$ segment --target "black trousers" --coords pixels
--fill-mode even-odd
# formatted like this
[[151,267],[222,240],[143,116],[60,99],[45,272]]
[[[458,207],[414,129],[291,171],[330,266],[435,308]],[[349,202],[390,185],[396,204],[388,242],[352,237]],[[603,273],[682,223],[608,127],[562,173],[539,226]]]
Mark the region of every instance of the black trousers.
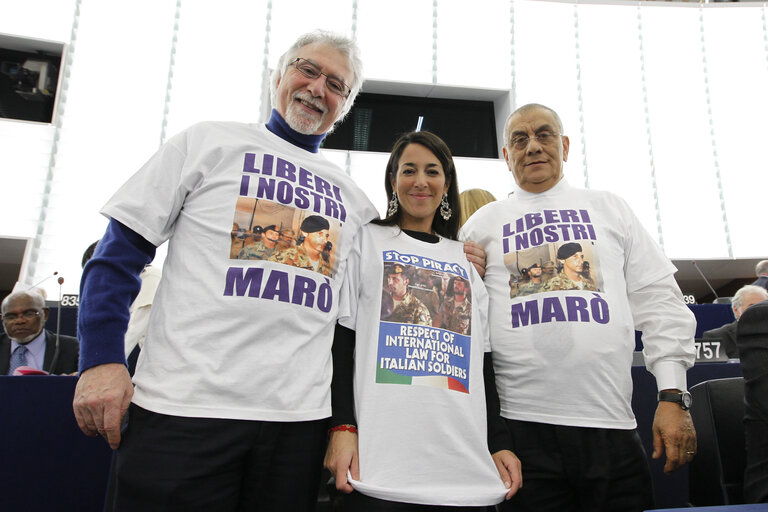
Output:
[[768,503],[768,424],[755,420],[744,420],[747,463],[744,476],[744,497],[746,503]]
[[461,507],[422,505],[390,501],[374,498],[355,491],[350,494],[344,496],[341,509],[342,512],[485,512],[493,507]]
[[311,511],[315,509],[328,420],[301,422],[274,422],[178,417],[155,413],[130,404],[128,424],[116,455],[116,476],[113,511],[122,512],[178,511],[182,512],[296,511]]
[[575,511],[592,512],[635,512],[654,508],[651,476],[645,452],[636,430],[625,430],[560,426],[512,420],[506,421],[514,442],[514,450],[522,465],[523,486],[513,498],[497,506],[500,511],[563,512]]

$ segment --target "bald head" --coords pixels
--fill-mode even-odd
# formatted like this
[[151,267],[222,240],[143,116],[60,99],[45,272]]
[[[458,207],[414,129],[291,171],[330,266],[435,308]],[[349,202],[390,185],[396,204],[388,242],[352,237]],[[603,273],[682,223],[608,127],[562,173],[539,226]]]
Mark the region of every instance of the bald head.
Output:
[[737,321],[745,310],[753,305],[768,299],[768,291],[759,286],[747,285],[739,289],[734,296],[732,300],[732,308]]
[[529,103],[518,108],[509,115],[506,121],[503,136],[504,136],[505,146],[509,140],[511,131],[510,128],[510,122],[515,115],[529,113],[532,111],[541,109],[550,113],[554,119],[559,133],[563,133],[564,130],[562,122],[556,111],[547,106],[535,103]]
[[510,115],[505,125],[503,155],[508,167],[520,188],[530,193],[542,193],[554,187],[563,177],[563,164],[568,159],[569,139],[563,133],[562,123],[556,112],[550,108],[539,104],[529,104],[521,107]]
[[22,301],[28,302],[41,310],[45,307],[45,300],[42,293],[36,289],[31,289],[29,290],[17,291],[10,294],[3,300],[0,306],[0,313],[5,315],[7,309],[10,309],[11,305],[17,302]]

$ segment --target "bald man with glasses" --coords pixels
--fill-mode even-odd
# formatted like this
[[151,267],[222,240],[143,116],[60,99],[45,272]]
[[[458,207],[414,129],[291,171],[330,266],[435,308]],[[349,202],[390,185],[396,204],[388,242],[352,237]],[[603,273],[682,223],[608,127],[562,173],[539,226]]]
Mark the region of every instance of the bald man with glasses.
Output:
[[[570,143],[557,113],[544,105],[528,104],[512,112],[505,125],[503,154],[518,186],[509,198],[487,205],[474,214],[463,227],[463,235],[482,244],[488,256],[485,283],[490,297],[491,343],[502,412],[511,435],[509,448],[521,459],[524,485],[512,499],[500,505],[500,510],[541,512],[582,511],[641,511],[654,508],[650,472],[631,405],[632,385],[631,369],[635,329],[642,330],[646,367],[654,374],[660,394],[653,427],[653,458],[666,457],[665,472],[674,471],[690,461],[696,453],[696,436],[689,413],[690,395],[686,390],[686,370],[693,365],[695,322],[673,277],[676,270],[624,201],[611,193],[573,188],[563,177],[563,166],[568,158]],[[559,260],[565,271],[531,293],[512,293],[519,273],[516,262]]]

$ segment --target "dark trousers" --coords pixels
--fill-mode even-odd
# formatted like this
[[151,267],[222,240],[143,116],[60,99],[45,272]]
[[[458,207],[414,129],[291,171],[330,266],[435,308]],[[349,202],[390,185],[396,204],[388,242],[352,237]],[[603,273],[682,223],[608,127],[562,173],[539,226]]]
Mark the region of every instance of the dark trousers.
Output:
[[152,412],[131,404],[128,423],[116,456],[116,479],[113,510],[120,512],[178,511],[182,512],[296,511],[310,511],[315,510],[322,459],[325,448],[326,420],[302,422],[270,422],[169,416]]
[[512,499],[499,505],[498,509],[502,511],[561,512],[577,511],[600,512],[642,511],[654,508],[651,477],[645,452],[636,430],[625,430],[560,426],[512,420],[506,421],[514,442],[514,450],[522,465],[523,486]]
[[744,420],[747,463],[744,476],[744,497],[746,503],[768,503],[768,424],[755,420]]
[[487,507],[461,507],[422,505],[390,501],[374,498],[355,491],[352,493],[344,496],[341,511],[344,512],[484,512],[490,509]]

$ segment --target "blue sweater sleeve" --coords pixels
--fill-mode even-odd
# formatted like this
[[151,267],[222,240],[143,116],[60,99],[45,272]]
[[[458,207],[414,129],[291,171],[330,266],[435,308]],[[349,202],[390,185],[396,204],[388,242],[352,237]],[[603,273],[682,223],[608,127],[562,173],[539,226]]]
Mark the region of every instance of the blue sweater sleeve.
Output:
[[78,338],[80,343],[79,370],[82,372],[93,366],[109,363],[125,363],[124,338],[129,318],[129,308],[142,286],[139,276],[143,268],[154,259],[156,247],[137,233],[114,219],[111,219],[104,236],[100,241],[92,257],[86,264],[81,278],[78,326]]

